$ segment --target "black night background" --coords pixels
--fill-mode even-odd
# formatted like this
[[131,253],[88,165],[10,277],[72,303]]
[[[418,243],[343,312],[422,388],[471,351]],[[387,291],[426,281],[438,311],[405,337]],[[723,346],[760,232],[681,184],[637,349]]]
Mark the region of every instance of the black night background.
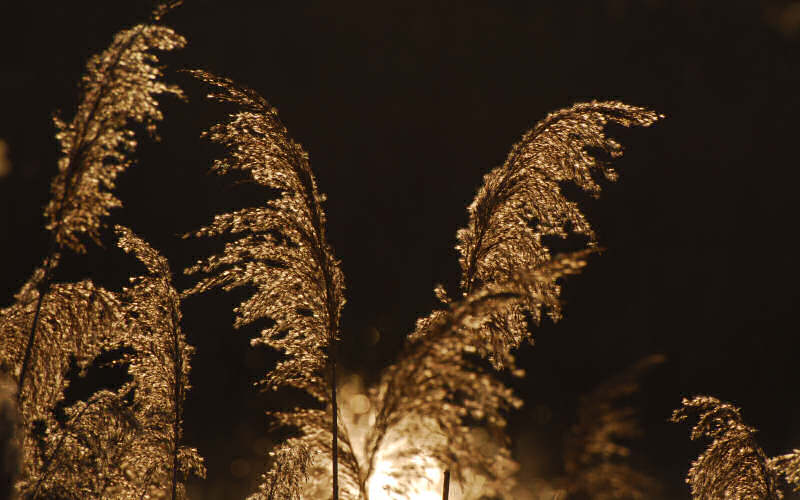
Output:
[[[503,161],[512,143],[547,113],[579,101],[612,99],[653,109],[667,117],[651,128],[609,129],[625,147],[617,183],[605,183],[599,200],[574,193],[596,230],[604,253],[592,256],[584,273],[564,279],[564,320],[534,329],[535,345],[520,348],[518,362],[528,375],[511,381],[526,405],[509,419],[519,483],[559,474],[561,441],[573,422],[580,395],[649,354],[664,353],[666,362],[650,371],[634,399],[645,433],[633,443],[637,465],[663,484],[662,499],[689,498],[684,474],[704,445],[689,441],[689,425],[667,422],[684,397],[705,393],[737,404],[769,456],[800,448],[800,411],[796,315],[800,272],[796,257],[800,59],[800,1],[615,0],[544,2],[264,2],[188,0],[165,20],[188,40],[187,49],[163,55],[168,80],[182,85],[190,100],[162,99],[165,116],[156,143],[142,135],[134,166],[120,177],[117,193],[124,204],[107,221],[131,226],[169,258],[179,289],[195,283],[179,271],[219,246],[212,241],[179,238],[225,210],[264,202],[258,191],[207,173],[220,148],[199,138],[200,132],[224,115],[225,108],[204,101],[205,88],[177,68],[203,68],[254,88],[277,107],[292,136],[307,149],[321,191],[327,194],[328,238],[342,264],[347,287],[341,350],[345,369],[369,382],[394,358],[415,321],[437,305],[431,289],[439,282],[454,293],[459,279],[454,231],[466,223],[466,210],[486,172]],[[5,306],[47,252],[43,213],[59,153],[50,116],[56,111],[70,119],[78,101],[78,85],[87,57],[105,48],[116,31],[148,18],[149,2],[5,2],[0,11],[0,156],[0,305]],[[258,393],[251,385],[275,362],[275,354],[249,346],[257,328],[233,329],[233,308],[245,294],[215,291],[183,301],[183,326],[196,350],[185,414],[185,441],[206,457],[208,480],[190,485],[192,499],[242,498],[253,491],[265,467],[267,452],[283,434],[271,431],[264,412],[282,403],[274,393]],[[92,247],[86,256],[66,255],[57,280],[88,278],[118,289],[137,264],[115,247],[109,232],[105,248]],[[74,382],[67,397],[77,397],[95,384],[114,383],[115,372],[96,370]],[[580,245],[554,241],[563,251]]]

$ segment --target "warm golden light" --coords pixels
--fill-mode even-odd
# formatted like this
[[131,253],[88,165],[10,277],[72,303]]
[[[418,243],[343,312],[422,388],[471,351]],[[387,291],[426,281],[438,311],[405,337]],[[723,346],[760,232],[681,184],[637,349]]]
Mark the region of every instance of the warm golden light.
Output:
[[356,394],[350,399],[349,404],[351,409],[355,414],[359,415],[367,413],[370,409],[371,406],[368,398],[363,394]]
[[[397,485],[397,481],[391,474],[391,470],[397,470],[397,465],[393,461],[385,460],[379,461],[375,472],[369,481],[368,490],[370,500],[399,500],[403,497],[391,493],[391,488]],[[413,484],[413,490],[416,490],[414,498],[420,500],[437,500],[441,498],[441,486],[442,470],[435,466],[424,466],[424,477],[418,478]],[[419,465],[424,465],[422,459],[418,459]]]
[[[409,447],[408,435],[389,433],[377,454],[375,468],[366,485],[369,500],[400,500],[408,497],[397,492],[400,487],[398,477],[405,476],[404,471],[411,467],[421,472],[410,484],[406,482],[415,500],[441,500],[441,493],[443,472],[430,457],[419,456],[408,458],[402,457],[402,452]],[[364,439],[374,422],[376,411],[365,391],[363,379],[357,373],[342,377],[343,382],[339,389],[342,398],[346,403],[341,410],[341,417],[350,430],[350,439],[357,454],[363,447]],[[358,457],[366,463],[365,456]],[[450,495],[455,500],[460,497]]]

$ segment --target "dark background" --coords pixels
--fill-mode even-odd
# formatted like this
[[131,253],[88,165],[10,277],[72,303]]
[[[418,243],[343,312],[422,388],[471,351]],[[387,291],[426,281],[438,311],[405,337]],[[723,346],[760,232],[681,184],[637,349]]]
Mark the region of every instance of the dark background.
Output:
[[[770,456],[800,447],[796,327],[792,327],[798,296],[798,267],[795,255],[800,64],[800,2],[657,0],[527,2],[527,6],[473,2],[259,2],[194,0],[169,15],[165,21],[189,39],[186,50],[164,57],[169,79],[185,87],[191,102],[162,99],[166,116],[159,144],[143,138],[136,165],[120,177],[118,194],[125,204],[108,222],[127,224],[168,255],[181,289],[194,282],[179,271],[216,247],[210,243],[177,237],[209,221],[213,214],[260,200],[205,172],[219,150],[198,138],[201,130],[222,117],[220,108],[203,101],[204,88],[173,69],[202,67],[253,87],[278,107],[293,137],[308,149],[321,190],[327,194],[328,235],[346,275],[348,301],[343,320],[345,366],[369,380],[390,361],[416,320],[436,305],[431,289],[441,281],[453,292],[459,280],[454,231],[466,223],[466,210],[486,171],[502,162],[512,143],[546,113],[585,99],[617,99],[655,109],[668,117],[651,129],[610,130],[628,149],[617,165],[622,178],[605,189],[600,200],[579,198],[607,251],[592,258],[586,272],[565,282],[565,320],[535,330],[536,346],[521,348],[518,361],[528,375],[515,385],[526,406],[511,417],[511,433],[522,484],[560,474],[562,435],[573,424],[579,396],[649,353],[664,353],[669,361],[649,373],[636,403],[646,432],[635,445],[637,466],[655,475],[664,487],[663,498],[689,498],[682,477],[702,447],[689,441],[688,427],[666,421],[683,396],[710,394],[740,405]],[[58,153],[49,116],[57,110],[70,119],[79,97],[77,84],[88,57],[106,47],[115,32],[147,18],[148,2],[34,2],[0,7],[0,138],[8,148],[0,185],[0,304],[6,305],[47,251],[42,213]],[[185,417],[186,441],[207,458],[208,480],[193,486],[194,498],[241,498],[255,488],[272,440],[263,411],[277,404],[271,394],[259,395],[251,386],[269,367],[275,356],[248,347],[257,330],[233,331],[231,308],[245,295],[213,293],[185,300],[183,324],[196,351]],[[142,271],[109,240],[83,257],[68,256],[58,278],[68,280],[90,276],[109,287],[119,287],[130,273]]]

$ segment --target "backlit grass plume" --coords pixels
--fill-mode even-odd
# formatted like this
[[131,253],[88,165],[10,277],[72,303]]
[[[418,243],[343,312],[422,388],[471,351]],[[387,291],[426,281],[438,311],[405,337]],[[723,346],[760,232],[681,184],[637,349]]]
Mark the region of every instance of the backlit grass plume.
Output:
[[[102,218],[121,203],[112,193],[117,176],[131,164],[130,155],[138,145],[130,124],[143,123],[151,133],[155,131],[155,123],[163,118],[155,97],[161,94],[183,95],[179,88],[160,81],[161,72],[157,66],[158,60],[151,50],[172,50],[185,44],[185,39],[167,27],[151,24],[141,24],[116,34],[110,46],[101,53],[90,58],[81,83],[81,99],[73,119],[68,122],[55,117],[56,135],[61,151],[57,174],[51,183],[51,198],[44,211],[50,236],[50,244],[42,266],[43,272],[34,279],[40,291],[32,320],[18,378],[18,398],[22,397],[30,360],[34,348],[42,303],[48,299],[52,273],[58,263],[59,250],[65,248],[81,253],[86,251],[83,236],[98,241]],[[154,14],[155,19],[169,7],[161,7]]]
[[523,295],[546,300],[540,293],[541,284],[578,271],[585,265],[583,252],[573,255],[556,257],[532,273],[515,275],[506,283],[489,283],[458,301],[447,301],[447,307],[419,320],[397,362],[383,372],[380,383],[370,394],[376,413],[364,440],[361,479],[370,483],[376,474],[385,482],[383,486],[391,498],[414,498],[430,479],[427,470],[448,471],[454,482],[478,496],[508,495],[514,485],[513,476],[517,466],[511,456],[505,431],[507,413],[523,404],[498,377],[492,368],[480,360],[472,338],[473,332]]
[[311,452],[299,439],[289,439],[275,451],[270,453],[274,464],[272,468],[263,476],[259,491],[249,496],[247,500],[302,500],[302,494],[309,477],[309,473],[314,462]]
[[399,360],[384,372],[380,385],[370,394],[378,411],[365,440],[366,480],[378,470],[385,482],[385,491],[393,498],[413,498],[421,492],[414,490],[426,476],[425,469],[433,467],[440,471],[451,470],[455,480],[462,484],[475,477],[481,478],[482,493],[489,495],[508,493],[512,486],[516,463],[512,460],[504,430],[506,412],[523,404],[490,370],[483,369],[472,358],[475,354],[472,344],[465,340],[465,329],[487,321],[490,312],[504,305],[517,296],[516,290],[480,290],[420,320]]
[[82,97],[75,116],[69,123],[57,117],[54,120],[62,155],[58,163],[58,173],[51,184],[51,198],[45,210],[47,226],[59,246],[67,247],[77,252],[85,252],[85,247],[80,238],[83,234],[98,242],[101,219],[121,203],[112,192],[117,176],[133,163],[130,156],[137,146],[134,132],[129,126],[131,122],[143,123],[151,133],[155,133],[155,123],[163,118],[155,97],[161,94],[183,95],[178,87],[160,81],[161,72],[158,67],[158,58],[151,50],[172,50],[185,44],[184,38],[165,26],[143,24],[117,33],[108,49],[89,60],[81,85]]
[[[692,463],[686,481],[690,485],[693,499],[708,500],[724,498],[754,498],[770,500],[782,498],[782,494],[778,486],[778,471],[772,467],[770,461],[755,439],[756,429],[745,424],[738,407],[709,396],[696,396],[691,399],[683,399],[681,408],[674,411],[671,420],[676,423],[688,419],[690,415],[698,415],[698,421],[692,428],[691,439],[708,438],[711,442],[707,449]],[[774,463],[782,465],[784,461],[780,459]]]
[[[312,498],[355,500],[368,500],[367,481],[357,445],[351,438],[352,423],[344,419],[342,410],[337,411],[337,485],[336,496],[331,494],[331,485],[333,481],[333,455],[332,451],[333,437],[331,426],[332,416],[331,405],[327,402],[325,410],[296,408],[286,411],[269,412],[280,427],[297,429],[299,436],[290,439],[278,448],[264,477],[265,481],[260,487],[260,491],[264,491],[276,478],[283,477],[285,486],[296,485],[301,499]],[[255,499],[260,500],[266,497],[256,494]]]
[[179,293],[173,287],[169,264],[166,259],[146,242],[124,227],[116,226],[119,247],[135,256],[147,269],[148,275],[131,278],[131,286],[123,290],[122,297],[126,321],[122,335],[116,338],[116,347],[127,351],[121,361],[127,365],[135,390],[132,403],[139,439],[126,461],[126,474],[139,477],[138,493],[157,498],[164,497],[174,499],[186,497],[182,479],[194,474],[204,478],[205,472],[202,459],[195,449],[181,446],[182,432],[183,404],[189,385],[190,360],[193,352],[180,325],[181,318]]
[[[180,328],[180,298],[172,286],[167,261],[145,242],[126,229],[119,227],[120,247],[136,255],[151,274],[132,279],[132,286],[117,294],[95,286],[88,280],[73,284],[52,284],[49,299],[41,307],[38,341],[31,356],[31,383],[26,385],[20,408],[23,458],[17,489],[26,498],[181,498],[185,496],[180,476],[204,473],[202,461],[196,450],[180,446],[182,406],[188,384],[190,349]],[[36,310],[38,291],[30,282],[17,296],[16,304],[2,311],[4,338],[0,351],[0,360],[5,371],[13,374],[24,348],[28,327]],[[68,375],[73,364],[83,372],[91,365],[101,363],[101,355],[111,355],[112,363],[126,367],[129,378],[118,387],[98,390],[85,399],[65,405],[65,391],[69,384]],[[34,279],[44,272],[38,269]]]
[[[507,493],[513,485],[513,474],[517,466],[511,458],[503,428],[505,424],[504,412],[522,404],[505,385],[496,378],[492,369],[479,369],[470,358],[474,351],[463,339],[463,328],[485,320],[489,311],[517,296],[517,290],[483,289],[418,322],[414,340],[408,343],[398,362],[385,370],[378,385],[369,392],[369,404],[356,415],[347,405],[340,413],[339,435],[342,448],[340,458],[341,498],[367,500],[373,496],[396,499],[415,498],[429,494],[445,467],[453,465],[458,483],[473,486],[475,495]],[[299,490],[300,498],[328,498],[326,485],[330,485],[328,412],[320,410],[277,412],[279,422],[300,427],[302,437],[292,439],[292,450],[283,449],[277,453],[266,484],[272,484],[281,472],[297,462],[295,450],[311,450],[302,468],[309,480]],[[264,492],[273,490],[263,487],[258,500],[269,498]],[[440,471],[431,478],[431,470]]]
[[[622,155],[622,145],[605,136],[604,128],[610,122],[626,126],[649,126],[661,117],[648,109],[613,101],[580,103],[550,114],[523,135],[522,139],[513,146],[504,164],[484,175],[484,182],[468,209],[469,225],[457,232],[462,294],[468,294],[483,284],[508,282],[516,275],[532,272],[552,257],[542,238],[552,236],[566,238],[570,233],[585,236],[590,248],[596,246],[595,232],[575,202],[567,199],[562,192],[560,183],[571,182],[592,195],[597,195],[601,188],[593,176],[597,170],[609,180],[616,180],[617,174],[611,166],[595,157],[592,151],[601,150],[613,159]],[[536,295],[523,295],[476,332],[479,338],[476,344],[499,368],[508,362],[508,353],[530,335],[527,328],[527,315],[538,323],[544,306],[555,320],[561,315],[557,300],[560,290],[555,281],[539,283]]]
[[68,373],[72,364],[84,372],[109,343],[123,319],[121,304],[115,294],[97,286],[88,280],[72,284],[53,284],[48,299],[37,309],[39,292],[35,285],[45,271],[38,269],[32,278],[16,296],[16,303],[0,312],[3,341],[0,345],[0,361],[4,372],[18,379],[21,360],[26,347],[30,325],[37,311],[41,318],[38,339],[30,355],[30,383],[25,385],[23,397],[19,398],[19,427],[22,458],[17,490],[24,496],[48,496],[99,498],[99,489],[104,485],[93,483],[99,478],[92,474],[102,470],[107,480],[120,475],[114,454],[122,440],[127,440],[133,427],[129,412],[124,409],[117,394],[104,390],[97,392],[87,401],[80,401],[64,409],[60,417],[55,410],[64,401],[64,393],[69,384]]
[[274,321],[274,325],[265,329],[251,343],[266,345],[285,354],[285,358],[264,378],[263,383],[268,388],[292,387],[306,392],[326,406],[327,410],[299,410],[277,415],[281,423],[300,428],[310,440],[328,439],[333,472],[333,499],[338,498],[338,444],[336,385],[336,343],[339,338],[340,313],[345,301],[343,274],[325,235],[326,217],[321,205],[325,197],[320,194],[305,151],[290,138],[275,109],[254,91],[237,85],[230,80],[201,71],[192,71],[193,75],[215,88],[210,99],[235,105],[238,109],[227,121],[213,126],[206,134],[209,139],[227,147],[228,155],[214,162],[212,169],[219,174],[240,171],[268,189],[275,190],[280,194],[262,207],[247,208],[216,216],[212,223],[196,232],[195,236],[235,235],[235,239],[227,244],[220,254],[209,257],[186,270],[189,274],[201,272],[208,274],[186,294],[194,294],[218,287],[229,290],[242,286],[254,287],[253,295],[236,308],[235,326],[240,327],[265,318]]

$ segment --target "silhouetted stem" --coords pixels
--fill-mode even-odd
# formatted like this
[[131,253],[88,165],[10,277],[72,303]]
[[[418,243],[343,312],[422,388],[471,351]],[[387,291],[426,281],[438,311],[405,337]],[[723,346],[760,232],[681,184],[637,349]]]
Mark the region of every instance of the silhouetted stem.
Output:
[[448,500],[449,496],[450,474],[450,470],[448,469],[444,471],[444,476],[443,489],[442,496],[443,500]]

